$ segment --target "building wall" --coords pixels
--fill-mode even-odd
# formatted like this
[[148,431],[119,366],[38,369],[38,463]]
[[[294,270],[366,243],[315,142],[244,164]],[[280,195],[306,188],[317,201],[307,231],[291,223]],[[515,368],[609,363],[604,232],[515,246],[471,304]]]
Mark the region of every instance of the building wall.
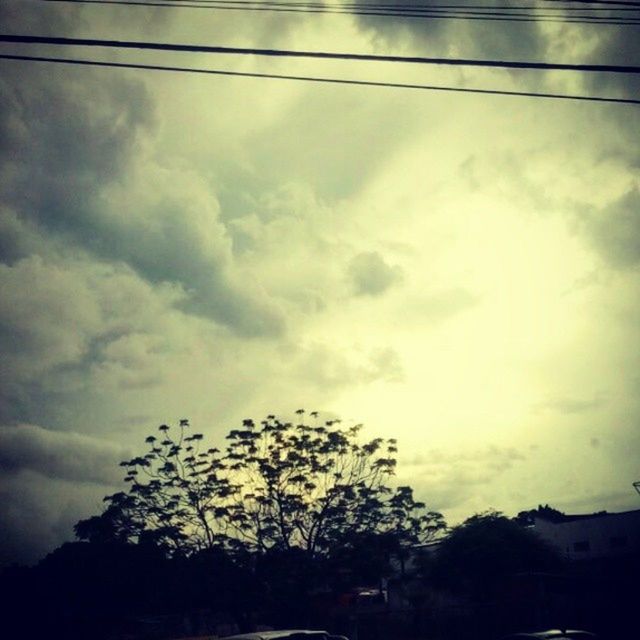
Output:
[[590,559],[620,556],[640,552],[640,509],[621,513],[603,514],[594,514],[590,516],[579,517],[562,522],[552,522],[539,518],[535,518],[533,527],[534,531],[571,560]]

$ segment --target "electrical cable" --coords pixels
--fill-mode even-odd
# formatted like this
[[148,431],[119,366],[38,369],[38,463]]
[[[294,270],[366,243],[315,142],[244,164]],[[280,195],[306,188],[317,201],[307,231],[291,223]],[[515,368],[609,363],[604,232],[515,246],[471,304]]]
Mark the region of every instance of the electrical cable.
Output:
[[245,72],[146,64],[111,62],[90,60],[4,54],[0,54],[0,59],[19,61],[26,61],[100,67],[173,72],[254,78],[273,79],[310,82],[319,83],[407,89],[494,95],[582,101],[640,105],[640,100],[635,99],[608,97],[528,92],[487,89],[399,83],[307,76]]
[[47,2],[60,2],[82,4],[195,9],[235,11],[276,12],[293,13],[346,15],[399,18],[404,19],[485,21],[508,22],[534,22],[572,24],[594,24],[602,26],[629,26],[640,25],[640,16],[601,16],[517,13],[507,12],[466,11],[460,10],[452,11],[436,9],[422,9],[414,11],[396,10],[371,10],[353,5],[353,8],[337,9],[324,9],[322,5],[312,6],[284,6],[289,3],[276,4],[264,2],[244,5],[232,6],[236,3],[220,4],[203,0],[41,0]]
[[624,65],[570,64],[537,62],[427,57],[311,51],[249,48],[218,46],[96,39],[0,34],[0,42],[62,46],[102,47],[128,49],[232,55],[246,55],[319,59],[363,61],[477,67],[530,70],[552,70],[630,74],[640,74],[640,66]]
[[544,2],[556,3],[563,2],[572,3],[587,4],[610,5],[618,5],[640,7],[640,2],[635,1],[631,0],[541,0]]
[[[160,0],[166,2],[171,2],[178,5],[193,2],[200,4],[253,6],[265,6],[296,7],[314,9],[334,8],[343,9],[381,9],[399,12],[405,11],[416,12],[428,12],[457,10],[466,11],[486,11],[490,12],[499,11],[539,11],[543,9],[538,5],[524,5],[516,6],[512,5],[468,4],[393,4],[377,2],[320,2],[312,0],[289,2],[278,0]],[[634,8],[590,7],[558,6],[556,7],[546,7],[542,10],[551,11],[612,11],[631,12],[640,10]],[[40,0],[46,2],[81,3],[85,0]]]

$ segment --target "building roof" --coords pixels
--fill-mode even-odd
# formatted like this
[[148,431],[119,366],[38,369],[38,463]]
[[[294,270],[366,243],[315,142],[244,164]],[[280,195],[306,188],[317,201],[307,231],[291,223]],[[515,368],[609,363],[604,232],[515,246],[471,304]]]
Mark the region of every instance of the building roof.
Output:
[[534,519],[539,519],[554,523],[555,524],[582,520],[603,518],[607,518],[632,514],[636,514],[640,515],[640,509],[636,509],[620,512],[608,512],[604,510],[598,512],[587,514],[562,514],[562,517],[547,517],[543,514],[536,514]]

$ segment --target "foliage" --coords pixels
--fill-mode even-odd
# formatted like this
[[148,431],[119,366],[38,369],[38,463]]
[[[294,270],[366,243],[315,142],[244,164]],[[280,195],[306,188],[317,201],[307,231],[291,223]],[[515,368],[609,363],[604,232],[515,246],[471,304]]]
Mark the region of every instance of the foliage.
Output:
[[195,553],[188,557],[178,556],[167,558],[161,550],[150,545],[114,543],[76,542],[64,544],[33,567],[0,572],[0,590],[4,597],[3,633],[8,638],[45,638],[53,640],[103,640],[130,637],[150,637],[150,612],[164,614],[156,623],[172,626],[180,623],[192,613],[205,609],[227,612],[231,620],[241,623],[245,611],[253,610],[261,600],[254,580],[247,571],[230,560],[225,553],[213,550]]
[[474,515],[452,530],[439,546],[434,568],[434,577],[437,582],[453,591],[464,592],[479,599],[490,597],[497,587],[504,583],[505,578],[519,573],[556,571],[561,567],[561,560],[556,551],[534,533],[522,527],[516,522],[497,512],[493,511]]
[[160,437],[150,435],[145,439],[151,450],[145,454],[120,463],[126,470],[125,482],[129,483],[129,489],[106,497],[107,509],[100,515],[78,522],[74,529],[79,538],[96,542],[115,541],[151,543],[171,553],[190,553],[223,545],[227,539],[224,534],[222,520],[227,514],[224,504],[232,490],[224,474],[226,466],[219,456],[219,449],[202,447],[203,435],[198,433],[187,435],[188,420],[181,420],[176,430],[166,425],[159,426]]
[[[229,519],[238,536],[256,550],[301,548],[313,554],[325,554],[332,548],[346,545],[357,536],[366,533],[394,533],[405,543],[422,541],[444,525],[440,515],[425,511],[425,505],[415,501],[410,487],[399,487],[394,491],[387,485],[396,467],[396,440],[376,438],[364,443],[359,442],[360,425],[341,430],[338,420],[312,425],[301,422],[305,412],[301,410],[297,413],[301,421],[297,424],[283,422],[271,415],[257,427],[251,420],[245,420],[243,429],[230,431],[227,461],[237,490]],[[311,413],[311,419],[317,419],[317,414]]]
[[188,434],[188,420],[181,420],[177,428],[159,426],[160,437],[147,436],[148,453],[120,463],[126,470],[128,489],[106,497],[107,506],[102,515],[77,522],[75,529],[78,538],[98,542],[116,541],[153,544],[169,554],[187,555],[206,549],[224,549],[237,552],[302,551],[313,557],[335,556],[336,549],[355,550],[364,536],[385,536],[386,548],[398,551],[401,547],[426,541],[445,526],[441,514],[426,510],[424,503],[415,501],[410,487],[402,486],[392,489],[389,485],[396,467],[397,441],[377,438],[362,443],[359,438],[361,425],[341,429],[339,421],[320,422],[316,412],[310,414],[312,424],[306,423],[304,410],[297,411],[298,423],[283,422],[271,414],[258,425],[247,419],[241,429],[232,430],[227,437],[229,444],[224,455],[217,449],[204,447],[202,434]]
[[537,517],[543,518],[551,522],[561,522],[566,519],[566,515],[562,512],[546,504],[547,505],[540,505],[535,509],[523,511],[518,513],[514,520],[525,526],[534,524],[534,519]]

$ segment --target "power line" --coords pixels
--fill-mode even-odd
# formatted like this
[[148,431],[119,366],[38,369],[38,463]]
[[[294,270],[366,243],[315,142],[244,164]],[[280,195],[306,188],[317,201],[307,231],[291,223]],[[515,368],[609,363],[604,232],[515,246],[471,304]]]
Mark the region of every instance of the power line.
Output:
[[464,93],[539,98],[640,105],[640,100],[623,98],[545,93],[527,92],[472,88],[465,88],[445,86],[398,83],[333,78],[310,76],[305,76],[243,72],[185,67],[131,63],[123,63],[89,60],[20,55],[0,54],[0,59],[100,67],[187,73],[254,78],[287,80],[331,84],[363,86]]
[[[375,8],[391,10],[399,12],[407,10],[412,12],[462,10],[466,11],[481,10],[493,12],[498,10],[511,11],[538,11],[542,8],[538,5],[523,5],[457,4],[393,4],[378,2],[320,2],[312,0],[288,2],[277,0],[160,0],[164,2],[171,2],[177,4],[187,4],[194,1],[199,4],[234,5],[246,6],[250,5],[313,8],[350,8],[362,9]],[[640,9],[626,8],[590,7],[556,6],[558,7],[547,7],[543,10],[560,11],[636,11]],[[47,2],[81,3],[86,0],[40,0]],[[570,0],[557,0],[557,2],[567,2]]]
[[464,11],[456,11],[421,9],[410,13],[403,10],[375,10],[361,9],[359,5],[351,5],[353,8],[328,9],[320,4],[315,4],[289,3],[258,2],[232,6],[239,3],[217,3],[211,0],[43,0],[47,2],[66,2],[86,4],[130,6],[242,11],[301,13],[318,14],[353,15],[431,20],[447,19],[476,21],[523,22],[547,22],[628,26],[637,24],[635,17],[617,16],[572,16],[511,13]]
[[347,15],[400,18],[404,19],[488,21],[509,22],[537,22],[572,24],[596,24],[602,26],[630,26],[640,24],[640,20],[633,16],[598,16],[527,13],[467,11],[461,10],[452,11],[436,9],[420,9],[415,11],[390,9],[370,10],[353,4],[352,8],[338,9],[325,8],[322,4],[303,6],[286,6],[291,3],[267,3],[263,2],[245,5],[209,3],[204,0],[42,0],[46,2],[59,2],[83,4],[174,8],[237,11],[276,12],[316,14]]
[[259,56],[343,60],[401,63],[436,65],[538,70],[556,70],[590,72],[600,72],[624,74],[640,74],[640,66],[616,65],[573,64],[487,60],[452,58],[421,57],[312,51],[247,48],[218,46],[94,39],[0,34],[0,42],[6,42],[24,44],[41,44],[59,46],[101,47],[163,51],[234,55],[252,55]]
[[614,5],[618,5],[640,7],[640,2],[628,0],[541,0],[544,2],[557,3],[562,2],[584,4]]
[[[167,2],[173,2],[177,4],[184,4],[190,2],[196,2],[200,4],[251,6],[249,5],[313,8],[368,9],[383,9],[398,12],[428,12],[457,10],[466,11],[507,11],[511,12],[524,11],[564,11],[568,12],[579,11],[636,11],[640,9],[625,7],[621,8],[613,7],[579,7],[560,5],[561,6],[543,8],[538,5],[522,5],[458,4],[412,4],[373,2],[320,2],[312,0],[289,2],[277,0],[161,0]],[[82,0],[44,0],[47,1],[82,2]],[[570,0],[554,0],[554,4],[564,2]],[[630,3],[635,4],[640,7],[640,3]]]

